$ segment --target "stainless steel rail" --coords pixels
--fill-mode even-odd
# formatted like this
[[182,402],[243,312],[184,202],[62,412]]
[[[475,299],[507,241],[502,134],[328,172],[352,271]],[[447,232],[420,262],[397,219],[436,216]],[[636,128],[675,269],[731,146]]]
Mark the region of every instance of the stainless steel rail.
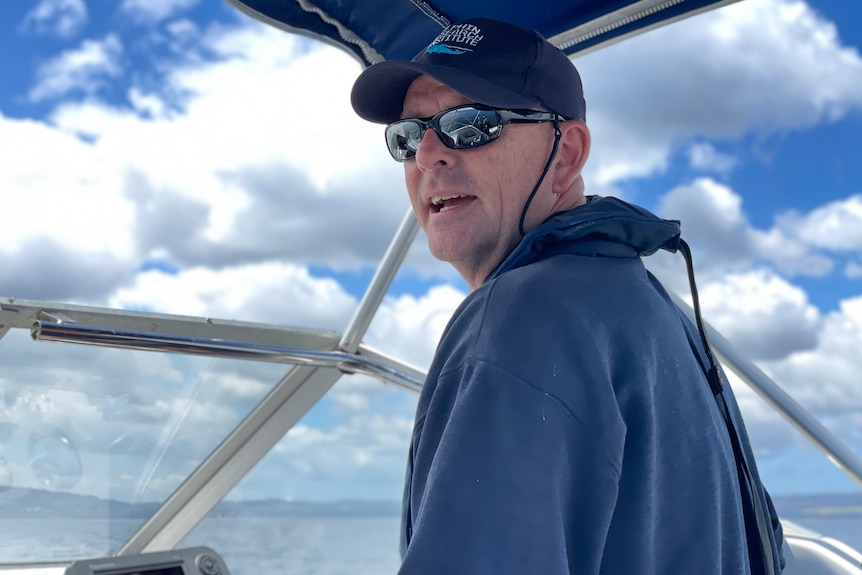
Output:
[[365,374],[412,391],[420,390],[424,379],[415,373],[397,367],[382,358],[336,351],[227,340],[108,328],[65,322],[55,322],[40,320],[33,323],[31,330],[33,340],[75,343],[107,347],[200,355],[321,367],[335,367],[343,372]]
[[348,353],[353,353],[358,349],[362,339],[398,270],[418,230],[419,226],[411,207],[402,221],[356,311],[347,327],[339,343],[339,348]]

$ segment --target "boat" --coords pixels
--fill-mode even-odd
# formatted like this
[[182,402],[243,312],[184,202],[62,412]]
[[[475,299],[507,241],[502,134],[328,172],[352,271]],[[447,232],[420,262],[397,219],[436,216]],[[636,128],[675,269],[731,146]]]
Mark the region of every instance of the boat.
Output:
[[[228,496],[341,379],[359,375],[412,394],[422,389],[424,371],[399,358],[366,344],[363,340],[419,228],[410,211],[404,216],[348,324],[338,331],[35,300],[9,295],[0,298],[0,349],[32,363],[31,381],[4,396],[5,405],[31,405],[32,418],[0,419],[0,505],[6,553],[0,560],[0,574],[59,575],[65,573],[204,575],[228,573],[306,572],[303,565],[290,565],[290,550],[274,549],[272,558],[252,557],[252,568],[239,568],[229,547],[241,536]],[[551,1],[419,0],[333,2],[305,0],[228,0],[231,7],[288,33],[308,36],[344,49],[366,66],[389,58],[409,58],[446,23],[478,14],[490,14],[537,29],[572,57],[730,3],[726,0]],[[862,460],[714,329],[707,326],[708,337],[723,364],[753,389],[846,475],[862,486]],[[862,552],[845,543],[786,520],[785,537],[794,558],[786,573],[862,575]],[[196,541],[194,528],[210,519],[222,519],[226,525],[219,540]],[[219,411],[208,399],[218,375],[221,398],[248,406],[230,414]],[[175,397],[159,397],[145,379],[157,373],[162,380],[175,382]],[[155,437],[143,434],[129,413],[148,413],[161,430]],[[71,490],[89,482],[104,482],[105,497],[67,496]],[[24,461],[35,480],[26,487],[15,487],[13,459]],[[89,366],[97,361],[105,377],[76,381],[74,365]],[[263,515],[292,507],[289,501],[263,501]],[[44,358],[62,352],[66,365],[58,377],[57,366]],[[77,534],[93,529],[96,545],[83,545]],[[206,431],[205,441],[191,442],[191,436]],[[212,377],[195,377],[203,367]],[[166,404],[179,404],[179,409],[163,409]],[[69,527],[51,530],[60,521]]]

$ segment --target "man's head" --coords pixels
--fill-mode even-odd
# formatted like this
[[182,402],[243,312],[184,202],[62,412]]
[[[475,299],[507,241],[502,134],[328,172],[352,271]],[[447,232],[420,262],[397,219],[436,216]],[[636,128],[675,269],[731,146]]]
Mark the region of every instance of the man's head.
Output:
[[387,143],[394,158],[403,162],[411,202],[435,256],[449,262],[464,276],[471,288],[478,287],[521,239],[521,234],[539,224],[551,214],[583,203],[583,184],[579,174],[589,152],[589,133],[584,123],[585,107],[580,78],[569,58],[533,31],[488,19],[471,19],[448,27],[411,61],[388,61],[371,66],[360,75],[354,86],[351,103],[362,118],[387,124]]

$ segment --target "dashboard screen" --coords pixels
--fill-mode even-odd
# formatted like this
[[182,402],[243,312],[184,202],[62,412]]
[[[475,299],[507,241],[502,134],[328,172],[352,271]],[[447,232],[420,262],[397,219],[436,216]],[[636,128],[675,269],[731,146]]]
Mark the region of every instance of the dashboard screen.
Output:
[[186,575],[180,564],[176,566],[164,567],[156,569],[146,570],[123,571],[121,572],[115,571],[105,572],[101,572],[101,575]]

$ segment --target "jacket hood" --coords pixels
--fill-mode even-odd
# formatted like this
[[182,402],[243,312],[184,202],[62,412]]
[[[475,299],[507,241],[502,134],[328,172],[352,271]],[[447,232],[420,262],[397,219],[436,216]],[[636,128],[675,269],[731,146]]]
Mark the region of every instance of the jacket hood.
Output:
[[492,279],[507,271],[537,260],[561,253],[613,257],[634,257],[651,255],[660,249],[676,252],[680,242],[680,222],[676,220],[664,220],[642,208],[612,197],[588,196],[587,203],[574,209],[552,215],[549,219],[526,234],[520,243],[487,279]]

